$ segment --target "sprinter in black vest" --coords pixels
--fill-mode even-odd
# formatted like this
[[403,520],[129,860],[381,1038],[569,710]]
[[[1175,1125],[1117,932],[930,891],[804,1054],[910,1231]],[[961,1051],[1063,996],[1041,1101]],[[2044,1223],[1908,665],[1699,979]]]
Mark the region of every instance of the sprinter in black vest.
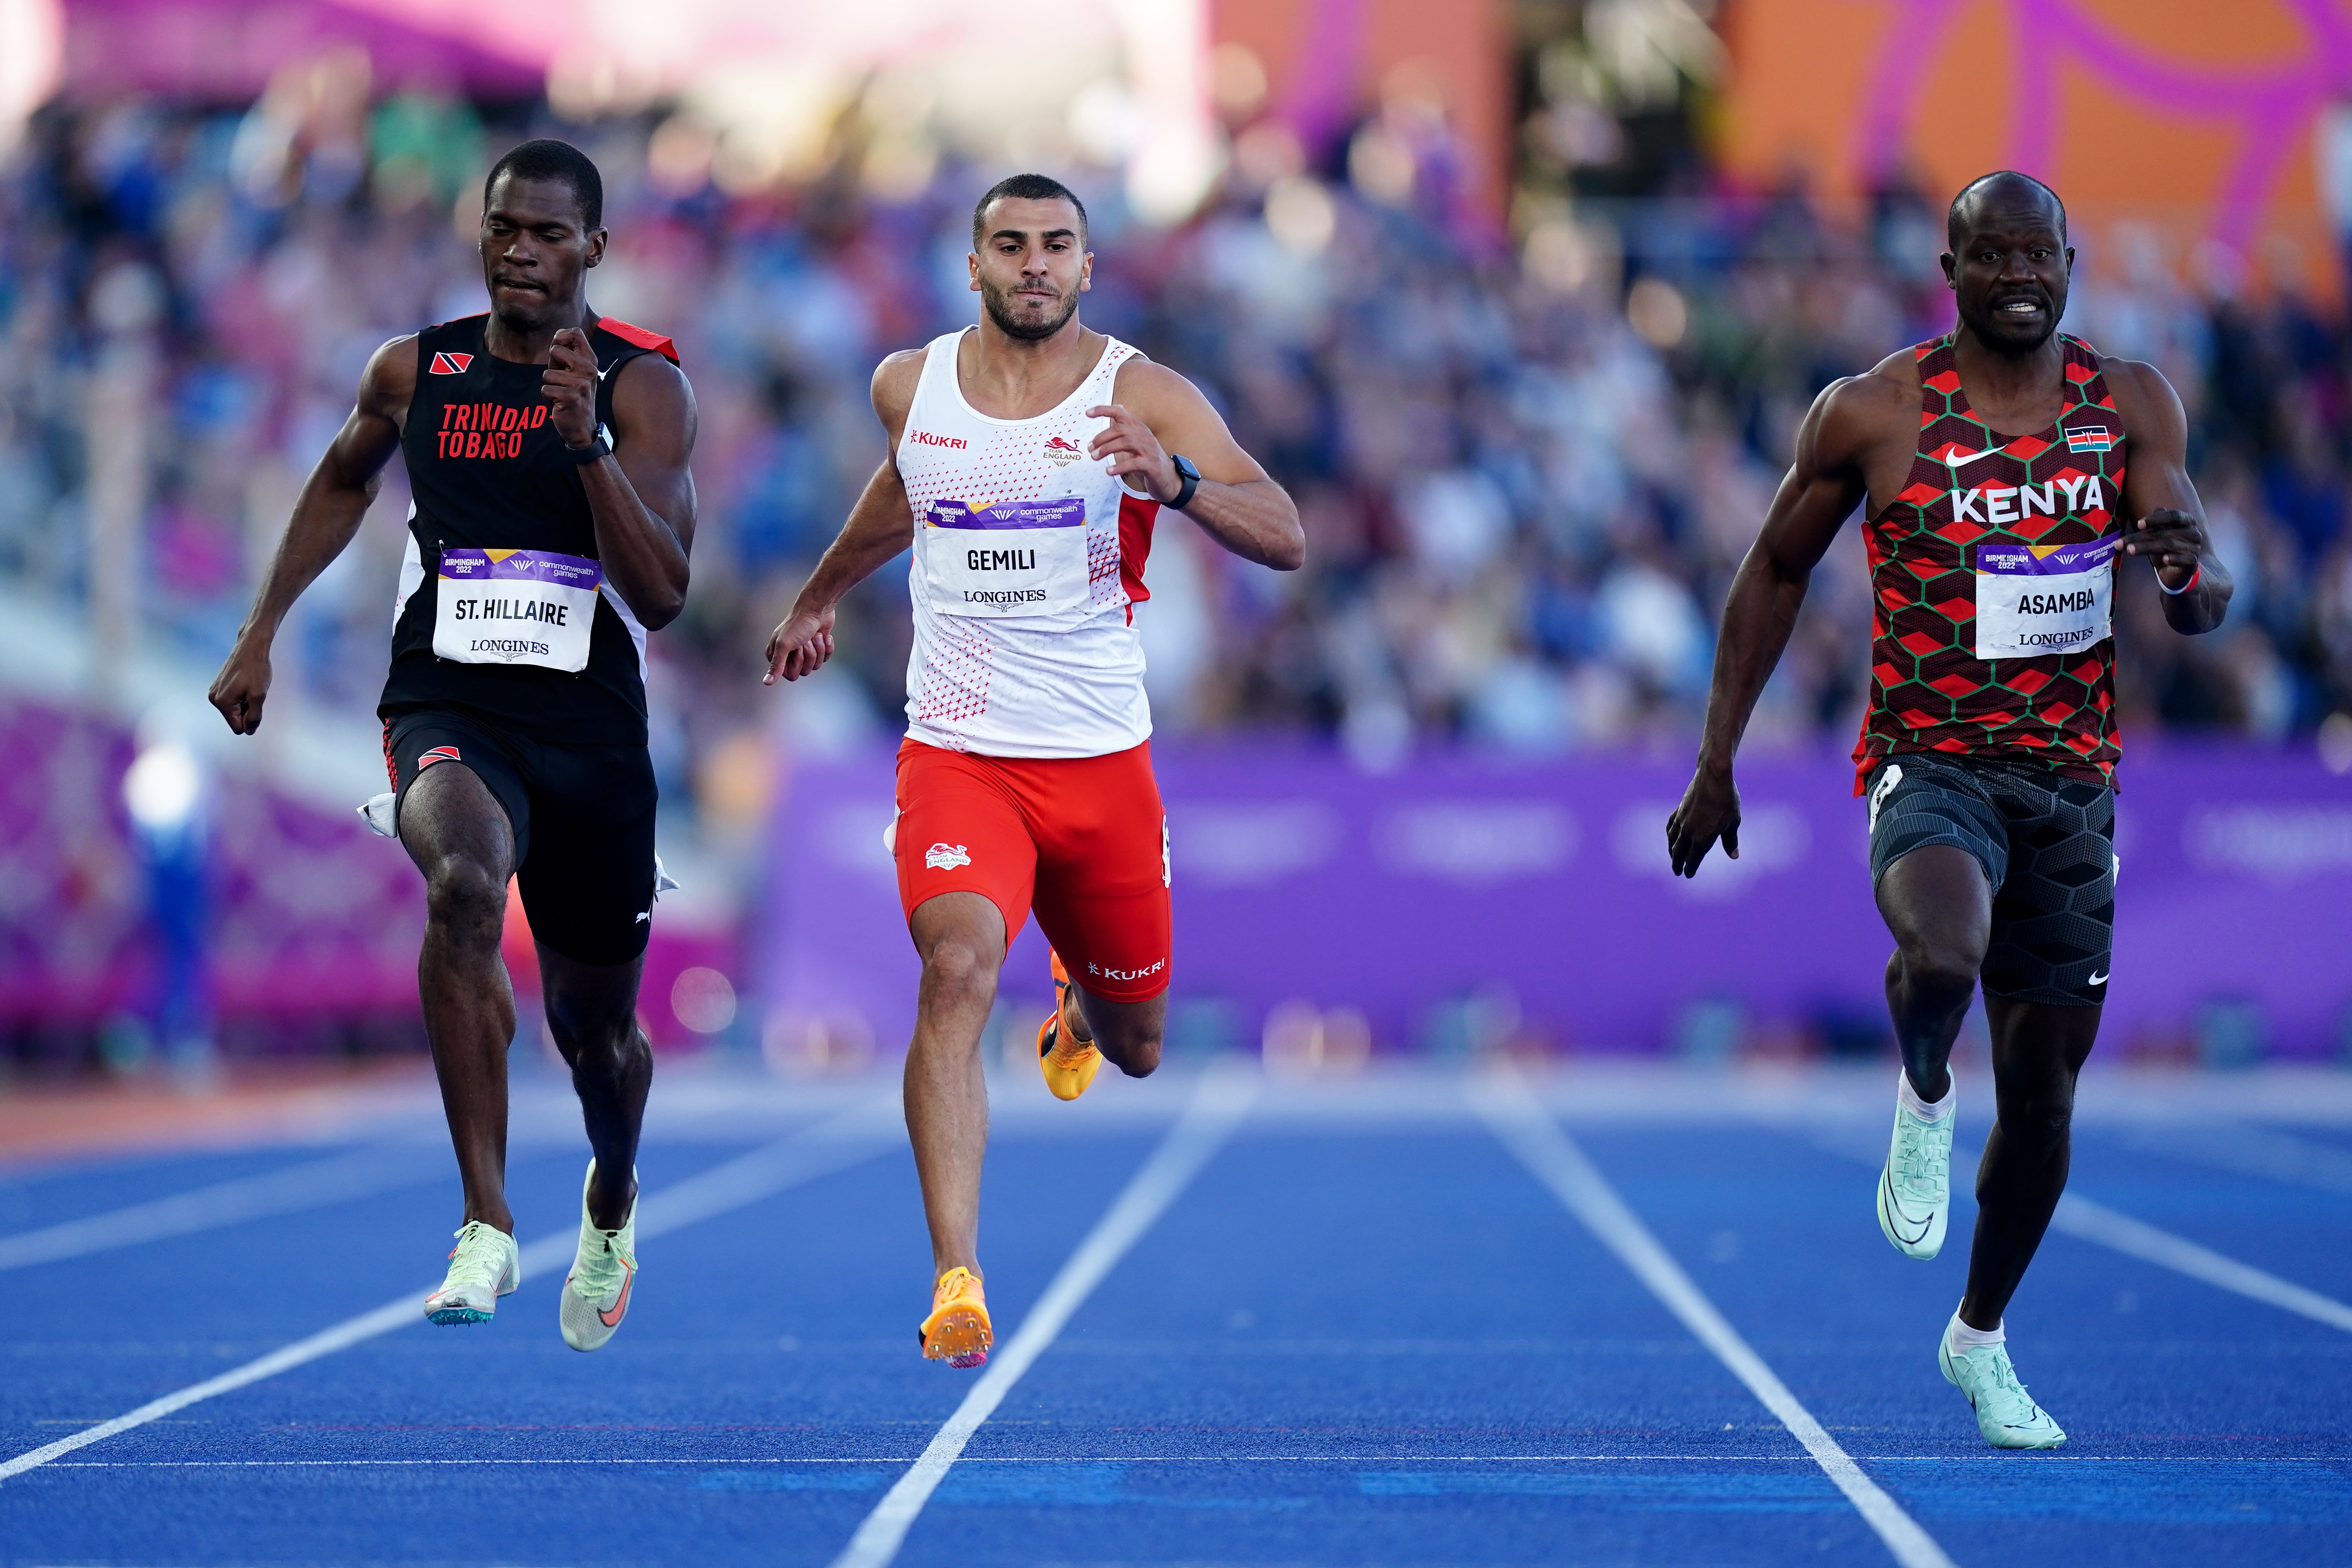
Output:
[[505,1054],[515,1029],[514,1003],[499,950],[508,885],[515,878],[538,945],[549,1029],[571,1067],[592,1146],[577,1256],[562,1295],[562,1332],[577,1350],[598,1349],[623,1321],[635,1274],[635,1157],[653,1063],[635,1008],[655,892],[655,784],[647,753],[643,639],[677,616],[687,592],[697,501],[688,466],[698,415],[668,340],[590,311],[583,285],[605,251],[600,174],[586,156],[562,142],[532,141],[505,154],[487,180],[478,244],[492,310],[387,342],[365,368],[353,413],[307,482],[258,597],[210,695],[235,733],[257,731],[271,678],[270,644],[295,598],[352,539],[395,447],[403,452],[415,499],[388,678],[381,704],[394,829],[427,880],[428,921],[418,971],[424,1014],[465,1191],[465,1216],[444,1285],[424,1305],[435,1323],[484,1322],[520,1277],[503,1183],[507,1110]]

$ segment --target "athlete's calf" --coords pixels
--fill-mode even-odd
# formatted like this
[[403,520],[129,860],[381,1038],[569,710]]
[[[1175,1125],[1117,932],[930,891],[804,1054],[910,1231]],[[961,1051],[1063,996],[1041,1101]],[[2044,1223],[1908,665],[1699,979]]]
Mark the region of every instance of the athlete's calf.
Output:
[[1160,1066],[1167,1008],[1166,994],[1140,1002],[1128,1003],[1106,999],[1077,985],[1075,989],[1094,1045],[1126,1075],[1136,1079],[1149,1076]]

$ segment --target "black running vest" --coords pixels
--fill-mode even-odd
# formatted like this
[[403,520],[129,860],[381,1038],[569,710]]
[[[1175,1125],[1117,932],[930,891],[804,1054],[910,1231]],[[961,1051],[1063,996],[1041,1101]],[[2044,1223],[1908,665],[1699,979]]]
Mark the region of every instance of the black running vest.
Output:
[[[576,674],[526,665],[467,664],[438,658],[433,650],[439,557],[443,548],[538,551],[599,558],[581,469],[566,452],[541,389],[544,365],[498,360],[485,350],[486,314],[429,327],[416,335],[417,375],[401,444],[414,499],[410,522],[420,575],[404,570],[389,672],[378,710],[382,719],[422,709],[457,709],[538,741],[583,744],[645,744],[648,734],[641,656],[630,626],[604,595],[596,603],[588,663]],[[652,352],[677,360],[668,340],[614,320],[591,318],[586,332],[602,373],[595,405],[600,428],[610,426],[614,371],[629,360]]]

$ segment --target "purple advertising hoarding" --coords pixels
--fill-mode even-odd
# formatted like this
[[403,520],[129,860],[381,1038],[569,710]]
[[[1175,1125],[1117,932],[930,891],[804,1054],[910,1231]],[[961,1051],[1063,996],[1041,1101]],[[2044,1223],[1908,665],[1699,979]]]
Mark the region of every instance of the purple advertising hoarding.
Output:
[[[1371,775],[1330,754],[1166,748],[1157,759],[1171,820],[1175,910],[1174,1007],[1211,1006],[1236,1044],[1254,1044],[1267,1013],[1288,1001],[1360,1011],[1382,1051],[1444,1044],[1466,1000],[1506,1017],[1524,1038],[1572,1051],[1644,1053],[1691,1043],[1695,1017],[1736,1016],[1750,1037],[1867,1037],[1883,1026],[1882,973],[1890,944],[1870,899],[1864,804],[1852,796],[1852,765],[1839,756],[1759,758],[1743,765],[1742,858],[1712,855],[1695,881],[1668,875],[1663,824],[1689,776],[1685,763],[1614,755],[1521,763],[1450,756]],[[2109,1053],[2183,1049],[2216,1007],[2253,1024],[2273,1055],[2310,1058],[2337,1054],[2352,1008],[2352,785],[2304,752],[2145,750],[2126,759],[2118,809],[2117,946],[2101,1042]],[[916,968],[881,836],[891,816],[891,761],[882,756],[796,766],[779,807],[754,978],[772,1028],[789,1033],[814,1021],[870,1032],[883,1050],[900,1048],[911,1025]],[[1045,949],[1032,923],[1007,961],[1007,995],[1045,997]]]

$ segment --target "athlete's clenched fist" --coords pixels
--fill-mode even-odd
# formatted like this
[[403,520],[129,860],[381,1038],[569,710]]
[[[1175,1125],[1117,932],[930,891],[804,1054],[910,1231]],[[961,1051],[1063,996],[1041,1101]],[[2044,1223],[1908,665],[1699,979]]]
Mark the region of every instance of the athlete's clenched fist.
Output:
[[1102,405],[1087,410],[1089,418],[1108,418],[1108,426],[1089,442],[1089,456],[1097,459],[1111,458],[1108,472],[1154,500],[1171,501],[1182,489],[1182,479],[1150,426],[1120,405]]
[[2132,525],[2126,535],[2126,553],[2147,557],[2172,591],[2179,592],[2196,571],[2208,542],[2201,520],[2188,512],[2168,507],[2156,507]]
[[762,683],[772,685],[779,679],[791,681],[814,673],[828,660],[834,650],[833,630],[836,614],[831,606],[818,612],[796,607],[772,632],[765,649],[768,666]]
[[595,355],[583,331],[567,327],[557,331],[551,346],[550,362],[542,379],[542,391],[551,405],[551,418],[566,446],[584,449],[595,441],[597,431],[595,405],[599,376]]

